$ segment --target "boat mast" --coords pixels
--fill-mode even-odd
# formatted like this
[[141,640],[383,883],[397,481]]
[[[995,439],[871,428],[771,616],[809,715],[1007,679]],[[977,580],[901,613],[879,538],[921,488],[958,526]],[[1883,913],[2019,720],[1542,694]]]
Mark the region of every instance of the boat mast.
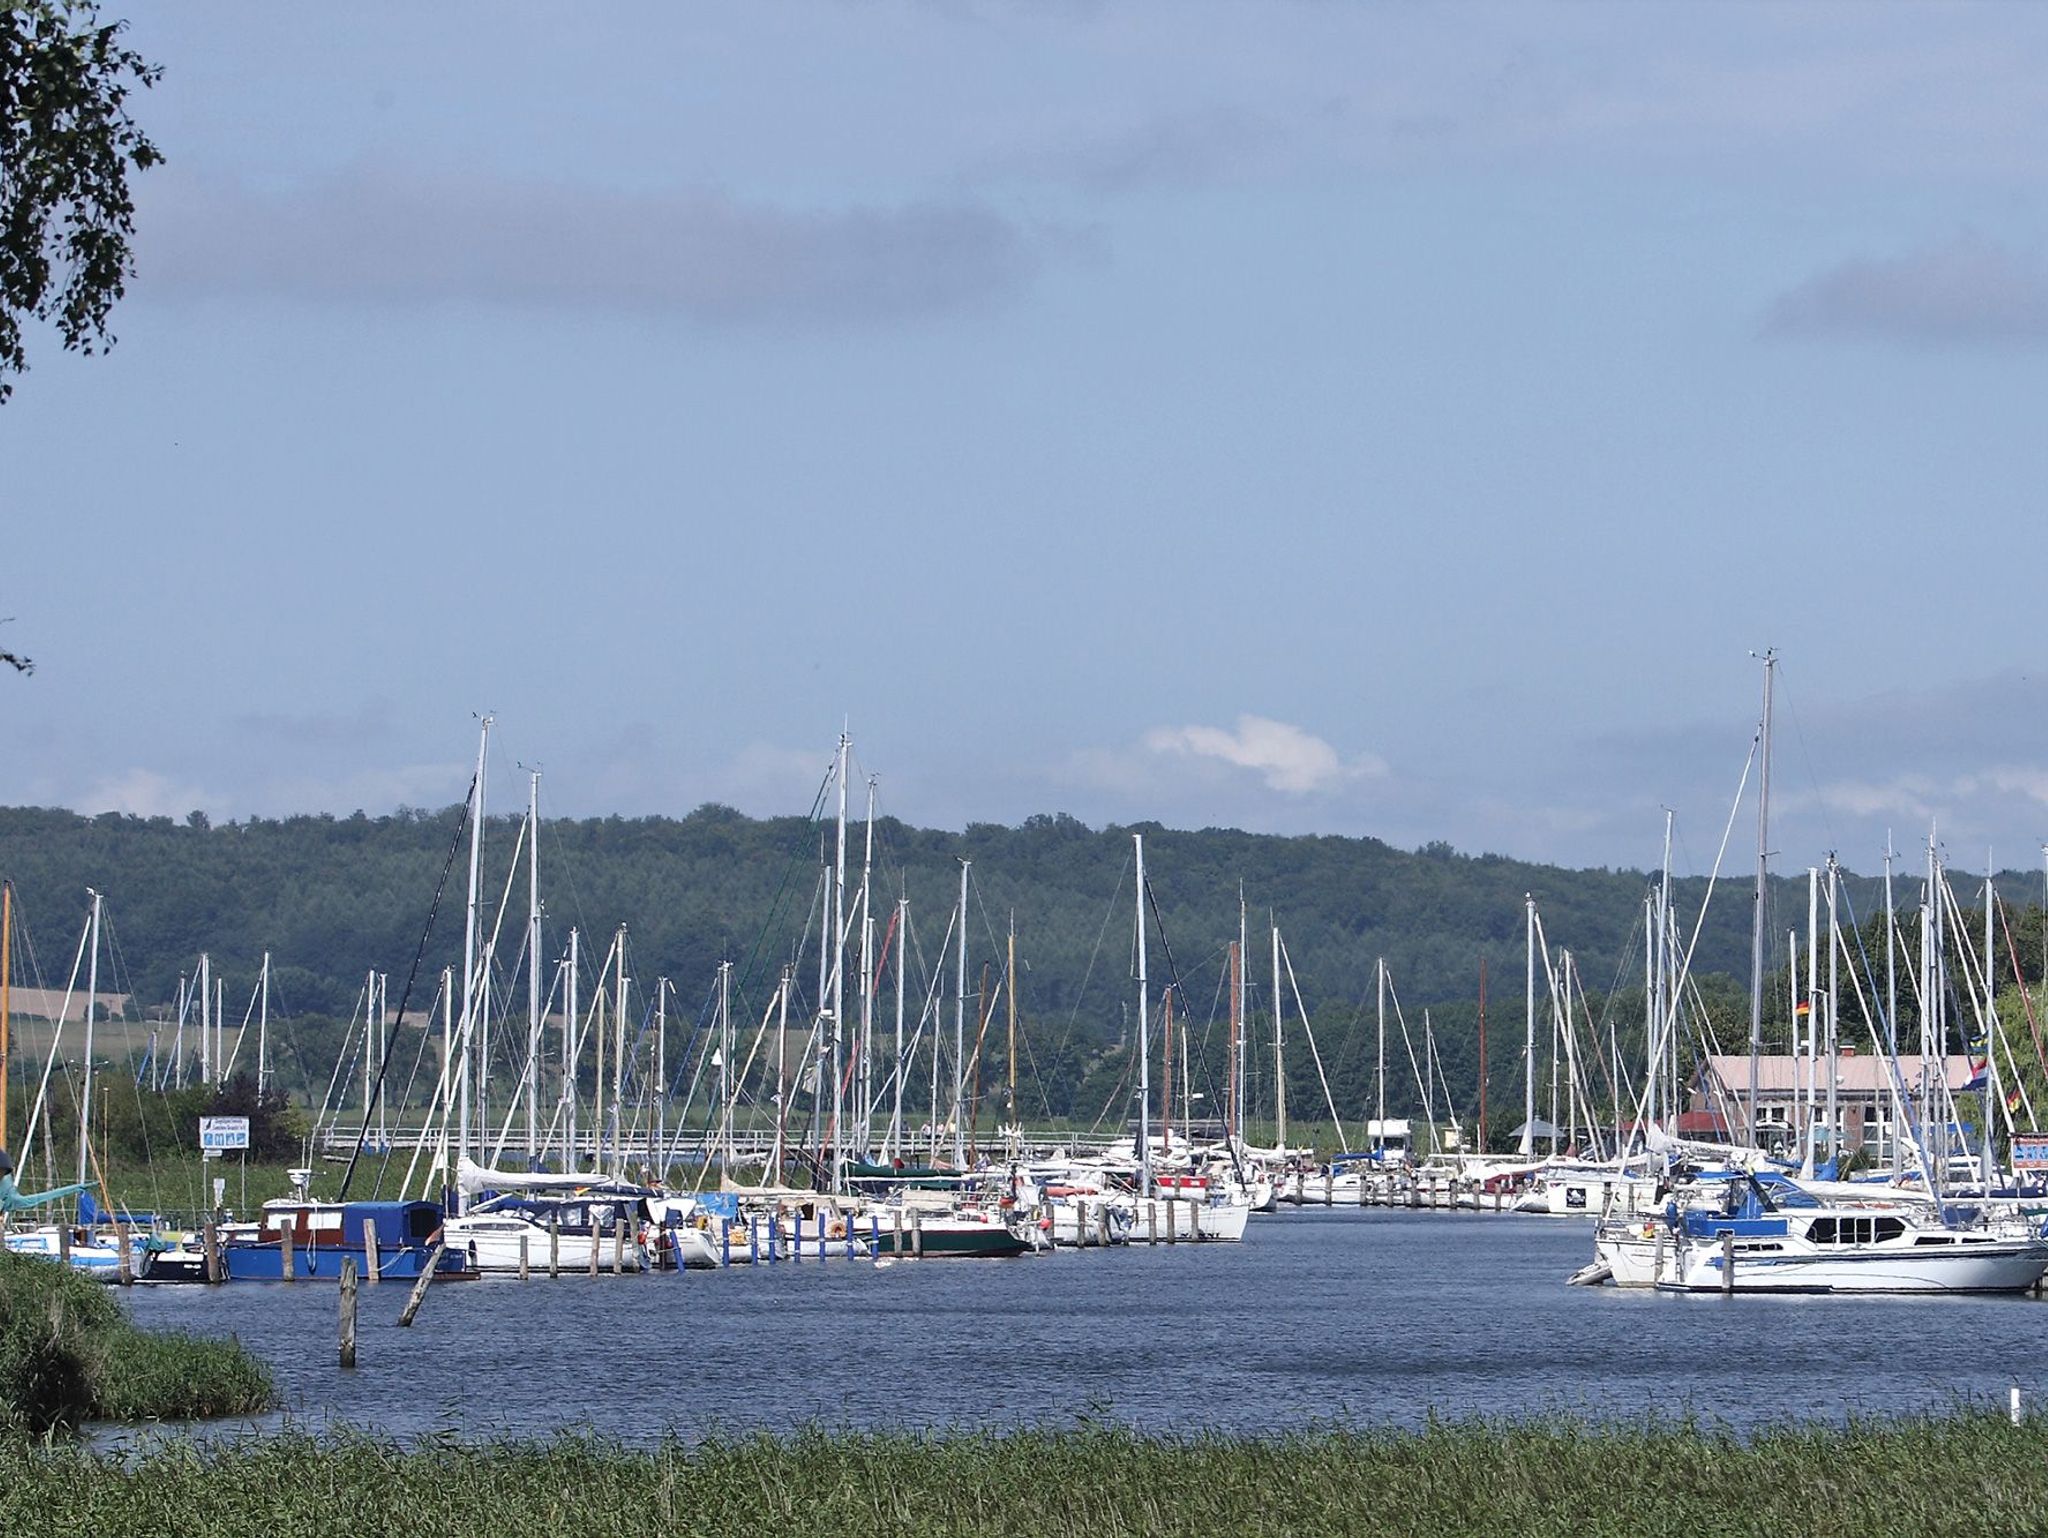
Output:
[[904,960],[908,944],[907,895],[899,896],[897,934],[893,959],[895,974],[895,1040],[892,1109],[888,1146],[889,1156],[893,1158],[900,1154],[902,1130],[902,1107],[908,1066],[904,1054],[906,987]]
[[209,954],[202,951],[197,971],[197,988],[200,1004],[199,1033],[200,1052],[199,1073],[200,1083],[207,1085],[213,1084],[212,989]]
[[470,802],[470,837],[463,963],[462,1022],[460,1044],[461,1055],[458,1076],[458,1159],[470,1151],[471,1044],[476,1018],[478,909],[488,735],[494,718],[487,714],[482,719],[475,780]]
[[[957,947],[954,1081],[951,1108],[955,1168],[965,1169],[964,1088],[965,1051],[964,1023],[968,976],[967,949],[968,886],[971,861],[963,858],[960,862],[961,874],[957,923],[959,931]],[[937,1048],[934,1042],[934,1061],[936,1069]]]
[[1144,913],[1146,895],[1142,840],[1142,834],[1134,833],[1136,953],[1137,957],[1139,1100],[1139,1195],[1150,1198],[1152,1192],[1152,1163],[1150,1141],[1149,1020],[1146,935]]
[[1986,1196],[1990,1194],[1997,1171],[1993,1129],[1995,1116],[2002,1108],[1998,1063],[1998,1030],[1994,952],[1994,917],[1996,900],[1993,857],[1987,849],[1984,913],[1984,942],[1982,974],[1984,981],[1984,1031],[1986,1044],[1987,1076],[1982,1098],[1982,1119],[1981,1172]]
[[1757,831],[1757,872],[1753,901],[1748,1090],[1745,1114],[1745,1147],[1757,1148],[1757,1124],[1762,1028],[1763,986],[1768,869],[1768,817],[1771,751],[1772,695],[1776,651],[1767,649],[1762,658],[1764,666],[1763,708],[1760,729],[1760,770]]
[[623,1177],[626,1161],[622,1112],[624,1071],[626,1051],[626,1016],[627,994],[626,959],[627,926],[621,923],[615,937],[615,984],[614,1019],[615,1025],[611,1101],[608,1131],[619,1174]]
[[1477,1115],[1477,1131],[1478,1151],[1482,1156],[1488,1152],[1488,1081],[1486,1015],[1487,993],[1487,961],[1483,952],[1479,959],[1478,1043],[1478,1077],[1479,1099]]
[[1376,958],[1377,1034],[1375,1080],[1376,1084],[1374,1153],[1376,1165],[1384,1165],[1386,1130],[1385,1060],[1386,1030],[1385,1010],[1386,1006],[1387,975],[1384,957]]
[[857,1151],[864,1161],[872,1151],[873,1085],[872,1080],[874,980],[874,927],[871,900],[876,791],[876,777],[868,777],[863,862],[859,899],[861,920],[860,985],[860,1027],[857,1048],[857,1117],[860,1128]]
[[1275,1116],[1275,1148],[1284,1155],[1286,1144],[1286,1108],[1283,1054],[1283,1010],[1281,984],[1280,933],[1276,925],[1271,925],[1271,937],[1273,983],[1272,987],[1274,1034]]
[[828,1189],[836,1195],[842,1188],[844,1117],[844,971],[846,936],[845,896],[848,801],[847,776],[850,736],[841,731],[836,764],[837,806],[832,912],[831,1003],[830,1058],[832,1074],[830,1127],[827,1143],[832,1163],[828,1175]]
[[266,1090],[268,1079],[267,1028],[271,959],[270,953],[266,950],[262,955],[260,982],[259,1032],[257,1071],[257,1095],[260,1102]]
[[580,937],[578,928],[571,926],[566,964],[565,1012],[562,1029],[563,1051],[560,1090],[560,1099],[564,1114],[565,1140],[564,1172],[573,1172],[581,1160],[578,1147],[577,1038],[579,1010]]
[[1249,1062],[1246,964],[1248,959],[1248,939],[1246,907],[1242,881],[1240,881],[1239,902],[1239,927],[1236,970],[1234,974],[1235,1002],[1239,1024],[1239,1030],[1236,1048],[1236,1098],[1232,1108],[1234,1129],[1241,1145],[1245,1139],[1245,1116],[1249,1082],[1248,1070]]
[[1525,1113],[1519,1152],[1524,1159],[1534,1156],[1535,1095],[1536,1073],[1535,1045],[1536,991],[1536,930],[1535,907],[1532,894],[1525,893],[1525,942],[1527,973],[1526,1000],[1525,1079]]
[[1241,1047],[1242,1026],[1241,997],[1243,983],[1241,941],[1229,942],[1228,955],[1230,997],[1229,1004],[1227,1073],[1228,1080],[1223,1108],[1226,1146],[1234,1149],[1241,1136],[1236,1105],[1240,1086],[1238,1055]]
[[721,961],[718,973],[718,1000],[721,1113],[721,1154],[724,1171],[729,1175],[734,1159],[734,1108],[736,1096],[732,1063],[734,1047],[730,1001],[731,963],[729,959]]
[[530,1162],[538,1155],[538,1126],[537,1103],[540,1090],[540,1062],[542,1031],[542,998],[540,969],[542,964],[542,919],[538,880],[539,813],[538,806],[540,770],[530,770],[529,821],[528,1001],[529,1021],[527,1050],[528,1092],[526,1098],[526,1150]]
[[1018,1119],[1016,1058],[1017,1040],[1017,1009],[1016,934],[1015,913],[1013,907],[1010,911],[1006,963],[1007,970],[1006,991],[1007,1031],[1006,1065],[1007,1069],[1007,1111],[1010,1128],[1009,1138],[1013,1158],[1021,1153],[1021,1130]]
[[79,1112],[80,1136],[77,1182],[85,1185],[87,1176],[93,1078],[92,1069],[94,1030],[96,1011],[102,899],[98,892],[88,889],[91,900],[90,927],[90,954],[85,1016],[83,1086]]
[[[1818,1006],[1818,974],[1819,868],[1809,867],[1809,907],[1807,937],[1806,1000],[1807,1016],[1804,1037],[1803,1136],[1800,1170],[1802,1178],[1812,1178],[1815,1170],[1816,1147],[1819,1133],[1817,1114],[1819,1062],[1817,1034],[1821,1018]],[[1794,1019],[1795,1052],[1800,1044],[1796,1009]]]
[[1173,988],[1170,983],[1162,994],[1162,1020],[1163,1054],[1161,1094],[1162,1155],[1171,1153],[1171,1121],[1173,1078]]
[[773,1184],[781,1185],[785,1155],[785,1135],[788,1092],[786,1053],[788,1026],[788,1010],[794,963],[785,963],[782,969],[777,1002],[777,1021],[776,1068],[777,1081],[776,1110],[773,1150]]
[[656,1145],[660,1152],[660,1165],[655,1173],[657,1181],[665,1181],[669,1165],[668,1144],[666,1134],[666,1102],[668,1083],[666,1068],[666,995],[670,988],[670,980],[665,976],[660,976],[657,985],[655,1064]]

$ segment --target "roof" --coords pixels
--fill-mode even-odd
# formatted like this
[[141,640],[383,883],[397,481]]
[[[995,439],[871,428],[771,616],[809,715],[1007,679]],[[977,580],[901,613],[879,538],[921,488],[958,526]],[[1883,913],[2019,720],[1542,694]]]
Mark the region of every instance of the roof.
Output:
[[[1890,1086],[1891,1073],[1885,1057],[1846,1052],[1836,1059],[1835,1081],[1840,1092],[1875,1094]],[[1789,1095],[1806,1089],[1812,1071],[1806,1059],[1784,1054],[1764,1054],[1757,1059],[1758,1095]],[[1705,1059],[1699,1074],[1717,1078],[1728,1094],[1747,1095],[1751,1060],[1747,1054],[1716,1054]],[[1941,1059],[1948,1089],[1959,1092],[1968,1086],[1972,1078],[1971,1060],[1961,1054]],[[1900,1055],[1897,1060],[1899,1079],[1910,1089],[1920,1083],[1923,1059],[1918,1055]],[[1827,1076],[1823,1068],[1819,1081],[1824,1087]]]

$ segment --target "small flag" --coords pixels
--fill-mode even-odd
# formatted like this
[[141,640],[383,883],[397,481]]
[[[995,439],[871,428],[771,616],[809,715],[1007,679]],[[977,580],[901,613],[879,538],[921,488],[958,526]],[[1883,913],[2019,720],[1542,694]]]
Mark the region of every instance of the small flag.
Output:
[[2022,1096],[2020,1088],[2016,1085],[2006,1093],[2007,1108],[2009,1113],[2017,1112],[2022,1102]]
[[1805,1017],[1810,1015],[1812,1007],[1810,1001],[1800,1001],[1795,1008],[1795,1017]]

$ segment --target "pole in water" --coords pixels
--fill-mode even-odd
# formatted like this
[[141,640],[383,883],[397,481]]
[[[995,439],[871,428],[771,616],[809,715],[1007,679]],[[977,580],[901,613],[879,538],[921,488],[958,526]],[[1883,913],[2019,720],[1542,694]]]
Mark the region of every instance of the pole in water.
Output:
[[1735,1288],[1734,1236],[1732,1232],[1722,1235],[1722,1281],[1724,1295],[1733,1295]]
[[345,1255],[342,1260],[340,1274],[339,1333],[339,1367],[352,1370],[356,1365],[356,1325],[358,1288],[357,1265],[354,1255]]
[[434,1244],[427,1254],[418,1279],[397,1321],[398,1327],[409,1327],[421,1307],[445,1249],[445,1240]]

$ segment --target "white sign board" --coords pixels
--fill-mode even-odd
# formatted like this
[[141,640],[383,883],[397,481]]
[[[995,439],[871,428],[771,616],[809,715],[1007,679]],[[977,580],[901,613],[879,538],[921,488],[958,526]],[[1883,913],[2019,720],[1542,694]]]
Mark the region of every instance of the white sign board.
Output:
[[214,1151],[227,1150],[246,1150],[250,1145],[250,1122],[247,1116],[208,1116],[200,1118],[200,1146],[202,1150]]

